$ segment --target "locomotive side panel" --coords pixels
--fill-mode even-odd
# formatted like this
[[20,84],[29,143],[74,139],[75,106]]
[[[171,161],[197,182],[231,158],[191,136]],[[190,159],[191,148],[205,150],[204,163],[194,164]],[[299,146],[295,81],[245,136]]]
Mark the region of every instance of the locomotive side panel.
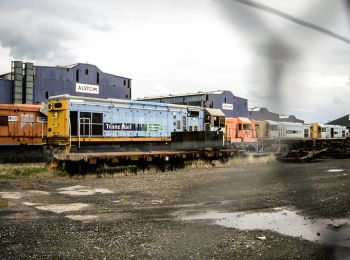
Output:
[[43,145],[43,139],[46,135],[47,132],[46,117],[40,113],[40,105],[32,105],[13,104],[9,105],[0,105],[0,145]]
[[112,145],[116,147],[129,142],[131,147],[131,143],[138,144],[156,142],[163,143],[171,141],[171,136],[173,132],[194,132],[203,131],[204,127],[204,109],[196,107],[171,105],[147,102],[104,99],[99,99],[75,97],[65,95],[50,98],[48,116],[49,120],[48,125],[48,140],[49,144],[55,146],[70,147],[91,144],[95,143],[95,146],[102,145]]

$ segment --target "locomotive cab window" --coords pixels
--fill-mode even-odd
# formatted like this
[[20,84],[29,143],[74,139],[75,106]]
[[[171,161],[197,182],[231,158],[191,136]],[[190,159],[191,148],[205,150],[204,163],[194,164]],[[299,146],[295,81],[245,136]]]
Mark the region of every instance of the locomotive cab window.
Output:
[[73,136],[77,136],[78,130],[77,130],[78,125],[77,123],[78,119],[78,115],[77,111],[70,111],[70,119],[71,135]]
[[80,113],[80,120],[79,124],[80,128],[80,135],[87,136],[99,136],[103,135],[103,113],[102,113],[81,112]]
[[250,125],[248,124],[243,124],[243,130],[250,130]]
[[215,116],[214,118],[213,116],[214,120],[214,125],[215,127],[219,127],[220,125],[220,117]]
[[188,117],[199,117],[199,111],[188,111]]

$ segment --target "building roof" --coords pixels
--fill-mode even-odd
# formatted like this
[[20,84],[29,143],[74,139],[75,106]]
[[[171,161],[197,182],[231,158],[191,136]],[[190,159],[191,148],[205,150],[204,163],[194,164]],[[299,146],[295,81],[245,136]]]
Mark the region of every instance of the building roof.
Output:
[[329,124],[330,126],[330,124],[335,125],[333,124],[338,125],[340,125],[350,127],[350,113],[347,114],[343,116],[328,122],[327,125]]
[[76,67],[79,63],[77,63],[73,64],[64,66],[61,66],[57,65],[57,67],[64,68],[72,68]]
[[150,97],[138,98],[138,100],[155,99],[170,98],[179,97],[192,96],[205,95],[210,94],[217,95],[221,94],[226,91],[224,90],[218,90],[214,91],[210,91],[204,92],[198,91],[197,93],[193,93],[177,94],[170,94],[167,96],[160,96]]
[[243,117],[238,117],[238,119],[241,123],[246,124],[251,124],[252,123],[250,119]]
[[220,109],[206,108],[205,109],[206,111],[213,116],[224,117],[225,115]]
[[249,111],[252,111],[257,112],[261,110],[263,108],[259,107],[252,107],[254,108],[250,108]]
[[47,66],[35,65],[35,67],[40,67],[53,68],[70,69],[74,68],[79,65],[87,65],[96,67],[97,69],[105,74],[111,75],[112,76],[116,76],[121,78],[130,79],[131,81],[131,78],[126,77],[113,74],[104,72],[97,66],[93,64],[85,63],[75,63],[73,64],[61,66],[60,65],[54,66]]

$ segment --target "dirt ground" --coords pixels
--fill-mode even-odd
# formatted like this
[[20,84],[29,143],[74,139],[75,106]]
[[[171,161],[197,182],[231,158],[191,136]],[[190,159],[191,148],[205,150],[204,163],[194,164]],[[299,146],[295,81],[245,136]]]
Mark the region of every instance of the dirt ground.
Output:
[[[277,208],[292,209],[305,219],[316,220],[320,218],[329,220],[342,219],[348,220],[350,216],[350,159],[343,160],[322,160],[318,162],[303,164],[297,164],[273,162],[243,162],[224,167],[200,169],[190,169],[173,172],[104,176],[29,178],[0,181],[0,255],[2,259],[180,259],[349,259],[350,247],[306,240],[299,236],[290,236],[281,234],[272,230],[258,229],[249,230],[226,227],[211,219],[180,219],[179,213],[194,214],[210,211],[223,213],[246,212],[270,212]],[[335,231],[334,242],[338,239]],[[322,231],[316,235],[322,237]]]

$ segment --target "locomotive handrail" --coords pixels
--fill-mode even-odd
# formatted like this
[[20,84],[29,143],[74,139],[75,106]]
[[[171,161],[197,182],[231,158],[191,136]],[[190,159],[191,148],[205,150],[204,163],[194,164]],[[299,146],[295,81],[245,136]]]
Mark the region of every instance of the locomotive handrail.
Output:
[[70,149],[72,147],[71,142],[72,144],[72,140],[71,127],[71,121],[70,117],[68,117],[68,121],[69,133],[69,147]]
[[[83,125],[83,132],[85,135],[85,129],[86,121],[89,123],[87,123],[89,126],[89,131],[88,138],[91,138],[91,122],[90,118],[89,118],[84,117],[80,118],[79,130],[78,135],[78,139],[79,149],[80,147],[80,136],[81,138],[80,130],[80,126]],[[84,134],[83,136],[85,136]]]

